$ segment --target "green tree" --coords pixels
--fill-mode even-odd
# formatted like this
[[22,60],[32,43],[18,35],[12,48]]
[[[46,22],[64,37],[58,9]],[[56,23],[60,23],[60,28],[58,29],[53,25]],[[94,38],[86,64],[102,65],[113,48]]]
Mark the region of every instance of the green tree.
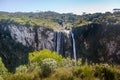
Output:
[[29,54],[29,59],[31,63],[35,63],[38,62],[36,63],[41,64],[42,60],[47,59],[45,58],[50,58],[54,59],[59,65],[62,61],[62,56],[57,54],[56,52],[53,52],[49,50],[45,49],[46,50],[36,51]]

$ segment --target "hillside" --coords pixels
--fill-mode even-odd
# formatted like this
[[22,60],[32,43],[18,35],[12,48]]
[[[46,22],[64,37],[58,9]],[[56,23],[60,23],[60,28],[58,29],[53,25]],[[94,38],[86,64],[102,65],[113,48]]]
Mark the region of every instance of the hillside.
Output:
[[[2,59],[9,71],[14,71],[17,66],[28,63],[28,56],[30,52],[35,51],[46,49],[48,49],[52,51],[55,51],[64,57],[77,58],[82,58],[83,62],[87,59],[91,62],[100,63],[98,62],[116,64],[120,64],[120,35],[119,30],[120,32],[120,14],[119,12],[111,13],[110,12],[102,13],[89,14],[81,15],[76,15],[71,13],[65,14],[61,14],[54,12],[49,12],[51,11],[47,12],[42,12],[34,13],[32,12],[28,13],[18,12],[14,13],[4,12],[0,12],[0,55]],[[73,50],[76,50],[76,55],[78,56],[75,56],[75,51]]]
[[29,26],[42,26],[54,29],[54,30],[61,29],[61,27],[63,28],[70,29],[74,27],[80,26],[92,23],[96,23],[108,25],[111,24],[115,25],[116,24],[120,24],[120,15],[119,11],[117,14],[117,12],[113,13],[108,12],[104,13],[87,14],[82,15],[78,15],[70,13],[66,14],[61,14],[54,12],[49,11],[47,12],[35,12],[37,13],[31,12],[27,12],[29,13],[23,12],[10,13],[8,12],[0,12],[0,22],[11,23],[16,23]]

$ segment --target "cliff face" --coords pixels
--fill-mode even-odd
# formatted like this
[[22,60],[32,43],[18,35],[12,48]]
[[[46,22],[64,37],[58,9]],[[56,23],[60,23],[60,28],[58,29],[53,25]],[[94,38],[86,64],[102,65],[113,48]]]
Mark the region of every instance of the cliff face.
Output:
[[[61,31],[56,32],[50,29],[43,27],[30,27],[17,24],[0,24],[0,56],[2,57],[3,61],[8,69],[13,71],[15,68],[21,64],[29,63],[28,62],[28,53],[35,50],[50,49],[50,50],[58,52],[60,54],[65,57],[69,57],[67,56],[74,58],[75,56],[74,52],[76,52],[76,57],[79,58],[83,58],[83,60],[88,59],[88,61],[97,62],[102,62],[119,63],[120,65],[120,29],[119,25],[103,26],[105,25],[92,24],[81,27],[78,27],[72,30],[72,32],[74,35],[74,43],[72,35],[69,34],[70,31],[67,30],[63,31],[59,32]],[[76,46],[73,46],[73,42],[74,44]],[[73,49],[74,47],[74,51],[73,53]]]
[[44,27],[28,27],[19,25],[15,26],[17,25],[11,25],[7,26],[7,27],[10,32],[10,34],[13,40],[15,40],[15,42],[21,43],[23,45],[27,47],[32,47],[37,50],[46,49],[44,48],[52,50],[54,49],[54,43],[53,45],[54,41],[53,43],[54,37],[54,32],[51,30]]
[[120,25],[114,25],[108,26],[96,24],[91,24],[83,27],[81,27],[74,29],[73,30],[75,37],[76,45],[77,53],[77,57],[81,57],[85,60],[86,59],[88,59],[88,61],[97,62],[104,62],[115,63],[119,63],[120,65]]
[[50,29],[43,27],[29,27],[21,25],[16,24],[12,24],[6,25],[7,24],[4,24],[0,25],[0,56],[2,57],[3,61],[6,65],[6,67],[10,70],[15,69],[15,67],[21,64],[24,64],[28,62],[28,54],[30,51],[46,49],[54,50],[54,31]]

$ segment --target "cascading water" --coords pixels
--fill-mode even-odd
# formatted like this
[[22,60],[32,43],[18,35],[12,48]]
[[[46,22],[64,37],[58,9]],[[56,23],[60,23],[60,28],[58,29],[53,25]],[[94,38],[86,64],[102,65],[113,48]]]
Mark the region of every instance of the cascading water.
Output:
[[64,43],[63,39],[64,41],[63,36],[62,32],[55,32],[55,50],[58,54],[63,53],[63,41]]
[[[73,49],[73,57],[75,61],[75,65],[76,65],[76,60],[77,60],[77,57],[76,57],[76,47],[75,46],[76,46],[73,32],[69,30],[66,30],[64,29],[63,31],[60,32],[60,31],[57,31],[55,32],[55,50],[59,54],[62,53],[63,54],[63,48],[64,48],[64,37],[66,33],[66,34],[71,36],[71,39],[72,39],[72,49]],[[70,39],[70,38],[69,39]],[[67,44],[68,45],[68,44]],[[64,50],[65,50],[65,49]],[[65,51],[64,51],[65,52]]]
[[56,50],[59,55],[60,51],[60,46],[61,42],[60,44],[61,40],[61,33],[59,31],[57,34],[57,50]]
[[76,64],[76,60],[77,60],[76,56],[76,52],[75,41],[73,32],[72,31],[70,32],[72,39],[73,46],[72,44],[73,48],[73,52],[75,61],[75,66]]
[[[66,30],[65,27],[62,28],[62,30],[55,32],[55,51],[59,54],[61,53],[63,54],[62,52],[63,52],[63,49],[65,44],[64,44],[64,39],[63,36],[66,36],[69,35],[69,39],[70,39],[70,36],[72,40],[72,49],[73,49],[73,56],[75,61],[75,65],[76,65],[76,61],[77,59],[76,59],[76,47],[75,46],[77,46],[75,45],[75,39],[74,39],[74,35],[73,32],[70,30]],[[62,25],[63,26],[63,25]],[[65,49],[64,49],[65,50]],[[65,52],[65,51],[64,51]]]

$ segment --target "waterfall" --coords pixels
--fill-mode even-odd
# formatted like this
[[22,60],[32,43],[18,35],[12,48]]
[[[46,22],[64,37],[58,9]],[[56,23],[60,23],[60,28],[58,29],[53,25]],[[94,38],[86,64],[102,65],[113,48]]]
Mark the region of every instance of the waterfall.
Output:
[[57,34],[57,50],[56,50],[59,55],[60,51],[60,46],[61,42],[60,44],[61,40],[61,33],[59,31]]
[[63,33],[61,32],[55,32],[55,50],[58,54],[63,53],[63,44],[64,40]]
[[73,46],[72,44],[73,48],[73,52],[75,61],[75,66],[76,64],[76,51],[75,42],[74,35],[71,30],[70,34],[71,33],[72,40]]

